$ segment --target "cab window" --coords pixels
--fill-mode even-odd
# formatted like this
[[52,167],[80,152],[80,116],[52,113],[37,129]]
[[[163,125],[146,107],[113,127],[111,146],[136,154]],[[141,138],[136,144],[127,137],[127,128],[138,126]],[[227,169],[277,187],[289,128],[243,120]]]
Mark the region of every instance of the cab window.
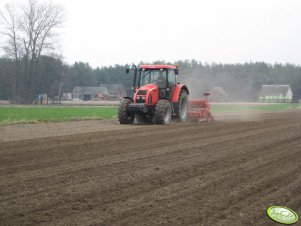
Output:
[[176,78],[175,71],[173,70],[168,70],[168,78],[169,84],[171,88],[176,84]]

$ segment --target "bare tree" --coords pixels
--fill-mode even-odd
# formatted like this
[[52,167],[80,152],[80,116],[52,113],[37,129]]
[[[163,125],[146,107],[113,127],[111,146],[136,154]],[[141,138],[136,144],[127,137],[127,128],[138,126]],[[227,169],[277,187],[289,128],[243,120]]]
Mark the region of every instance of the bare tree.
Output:
[[15,100],[19,99],[18,98],[18,87],[20,71],[20,55],[21,46],[19,41],[17,31],[18,33],[18,24],[16,15],[16,11],[13,2],[11,5],[7,4],[5,8],[5,15],[4,12],[0,11],[0,15],[3,20],[2,21],[3,29],[0,33],[5,36],[7,37],[6,43],[3,47],[4,52],[10,57],[14,59],[15,61],[15,66],[14,70],[10,72],[11,76],[11,82],[12,98]]
[[[23,102],[31,102],[35,96],[39,63],[40,58],[42,54],[46,54],[55,50],[55,46],[57,43],[56,37],[58,36],[57,29],[63,24],[64,18],[64,10],[58,5],[56,5],[51,2],[40,2],[37,0],[28,0],[27,4],[23,6],[17,6],[13,3],[6,5],[5,11],[0,13],[4,25],[1,33],[7,37],[6,44],[3,48],[7,55],[14,58],[16,62],[16,71],[15,75],[16,79],[16,83],[14,84],[17,97],[16,100]],[[22,81],[22,86],[18,85],[18,81]]]

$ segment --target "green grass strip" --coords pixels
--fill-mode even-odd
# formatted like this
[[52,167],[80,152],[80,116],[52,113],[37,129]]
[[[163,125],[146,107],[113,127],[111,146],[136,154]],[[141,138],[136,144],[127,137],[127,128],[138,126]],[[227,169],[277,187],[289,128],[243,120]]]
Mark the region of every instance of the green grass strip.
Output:
[[211,110],[213,113],[217,113],[236,112],[243,112],[262,111],[269,112],[285,110],[301,109],[301,105],[299,104],[286,103],[282,104],[276,104],[256,105],[246,105],[248,104],[240,105],[231,104],[219,105],[214,105],[214,102],[211,109]]
[[18,122],[22,123],[31,122],[56,122],[77,120],[100,119],[108,119],[116,117],[117,113],[117,107],[71,107],[46,107],[4,107],[0,108],[0,125],[7,124],[18,123]]
[[[19,123],[26,123],[49,122],[57,122],[77,120],[84,120],[99,119],[97,120],[115,118],[117,115],[117,107],[81,106],[80,107],[66,106],[59,107],[45,106],[22,107],[16,106],[18,107],[0,107],[0,125],[3,125]],[[264,111],[267,112],[297,109],[301,109],[301,104],[290,104],[292,103],[282,104],[251,105],[246,104],[242,105],[230,104],[216,105],[212,104],[212,113],[240,112]]]

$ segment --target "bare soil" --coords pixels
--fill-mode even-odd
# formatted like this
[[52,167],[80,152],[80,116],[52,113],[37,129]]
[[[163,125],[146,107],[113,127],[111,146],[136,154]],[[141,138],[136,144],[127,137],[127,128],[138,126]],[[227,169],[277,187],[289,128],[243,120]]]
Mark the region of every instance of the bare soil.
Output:
[[0,126],[0,141],[15,141],[29,139],[47,137],[63,136],[66,135],[79,134],[92,132],[109,131],[113,130],[130,129],[135,129],[140,127],[129,125],[121,125],[115,120],[87,120],[79,121],[61,122],[37,123],[25,123]]
[[[218,115],[216,122],[208,124],[174,124],[167,126],[120,126],[115,122],[103,122],[106,126],[90,121],[91,125],[84,128],[77,123],[79,129],[71,134],[59,132],[55,133],[48,127],[49,134],[44,136],[34,135],[11,139],[3,137],[7,131],[1,128],[0,157],[0,225],[184,225],[277,225],[266,216],[266,209],[272,205],[283,205],[291,208],[301,215],[301,111],[286,112],[244,116],[235,121],[229,116]],[[11,137],[16,137],[20,130],[11,128]]]

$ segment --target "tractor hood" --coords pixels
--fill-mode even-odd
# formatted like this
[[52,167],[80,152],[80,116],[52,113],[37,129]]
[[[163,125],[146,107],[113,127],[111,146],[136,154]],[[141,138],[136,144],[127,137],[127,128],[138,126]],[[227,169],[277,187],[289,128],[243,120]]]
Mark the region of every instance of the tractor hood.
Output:
[[142,86],[138,89],[136,91],[134,95],[134,103],[144,103],[148,105],[154,105],[157,103],[159,95],[159,90],[158,85],[151,83],[153,84],[149,84]]
[[147,84],[143,86],[140,87],[139,90],[145,90],[150,91],[154,89],[158,88],[158,85],[157,85],[153,83],[149,84]]

